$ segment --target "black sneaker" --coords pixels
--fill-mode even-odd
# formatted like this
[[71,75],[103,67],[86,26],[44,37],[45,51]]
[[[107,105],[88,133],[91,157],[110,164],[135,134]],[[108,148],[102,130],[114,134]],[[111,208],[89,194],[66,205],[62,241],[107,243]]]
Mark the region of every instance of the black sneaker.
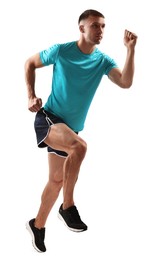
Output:
[[64,210],[63,209],[61,204],[59,211],[58,216],[64,223],[68,228],[70,230],[76,232],[81,232],[87,230],[87,228],[86,224],[83,223],[81,219],[77,209],[76,206],[72,206]]
[[44,245],[45,233],[45,228],[43,228],[39,229],[34,226],[35,219],[31,219],[30,221],[26,223],[26,227],[27,229],[30,233],[32,237],[32,243],[35,249],[39,252],[45,252],[46,250],[45,243]]

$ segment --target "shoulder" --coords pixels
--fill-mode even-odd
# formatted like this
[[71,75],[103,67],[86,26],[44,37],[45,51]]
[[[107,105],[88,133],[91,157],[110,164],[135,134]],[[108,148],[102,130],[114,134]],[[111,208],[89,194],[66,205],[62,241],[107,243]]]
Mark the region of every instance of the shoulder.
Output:
[[96,55],[98,55],[98,57],[99,57],[105,60],[105,61],[109,61],[113,60],[109,55],[103,52],[97,48],[96,51]]
[[62,50],[68,49],[74,45],[76,43],[74,42],[68,42],[64,43],[59,43],[53,44],[49,47],[46,49],[40,52],[44,52],[49,54],[56,53]]
[[65,51],[66,50],[73,49],[71,48],[75,46],[75,41],[70,41],[72,42],[68,42],[59,44],[59,47],[60,51]]
[[99,54],[102,58],[105,63],[105,64],[110,65],[114,67],[117,67],[117,64],[115,60],[113,60],[115,59],[111,57],[107,54],[103,52],[99,51]]

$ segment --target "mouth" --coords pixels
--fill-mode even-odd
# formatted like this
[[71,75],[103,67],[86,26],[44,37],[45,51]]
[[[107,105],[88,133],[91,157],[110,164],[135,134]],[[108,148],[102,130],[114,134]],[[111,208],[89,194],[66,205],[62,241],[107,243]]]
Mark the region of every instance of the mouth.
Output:
[[102,40],[103,37],[101,35],[97,35],[96,37],[98,40]]

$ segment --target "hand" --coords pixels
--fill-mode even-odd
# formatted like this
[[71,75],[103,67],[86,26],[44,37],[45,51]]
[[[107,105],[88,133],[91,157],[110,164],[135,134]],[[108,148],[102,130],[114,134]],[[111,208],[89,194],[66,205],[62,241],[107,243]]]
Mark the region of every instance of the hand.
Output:
[[33,97],[35,98],[29,98],[28,103],[28,109],[32,112],[38,112],[42,106],[42,102],[41,98]]
[[124,37],[124,43],[127,48],[134,48],[136,44],[137,39],[137,35],[127,30],[125,30]]

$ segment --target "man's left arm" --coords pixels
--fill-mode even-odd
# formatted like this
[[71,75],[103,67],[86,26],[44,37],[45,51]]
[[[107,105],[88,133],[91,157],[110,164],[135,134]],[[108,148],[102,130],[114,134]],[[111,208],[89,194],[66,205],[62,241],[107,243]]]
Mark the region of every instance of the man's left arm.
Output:
[[133,33],[127,30],[125,30],[124,37],[124,45],[126,46],[127,50],[127,52],[126,59],[124,67],[122,71],[121,70],[117,68],[113,68],[110,72],[109,75],[109,79],[113,82],[119,86],[123,88],[128,88],[132,85],[134,73],[134,63],[135,47],[137,39],[137,36]]

